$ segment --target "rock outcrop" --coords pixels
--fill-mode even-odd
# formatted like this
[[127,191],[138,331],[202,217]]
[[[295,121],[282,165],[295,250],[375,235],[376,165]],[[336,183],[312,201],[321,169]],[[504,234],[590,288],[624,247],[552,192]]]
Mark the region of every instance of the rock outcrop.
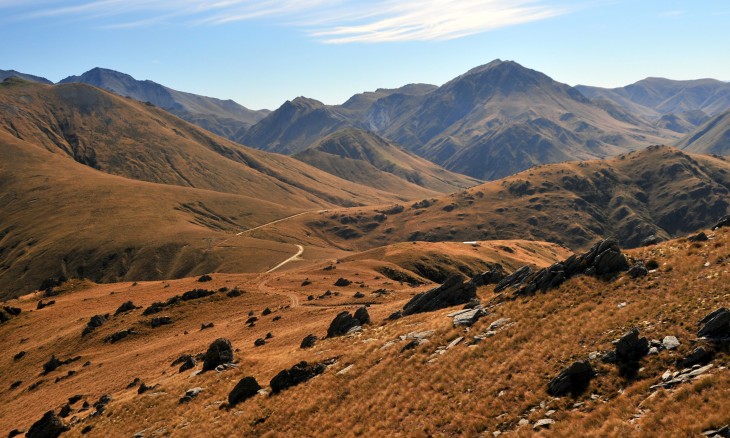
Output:
[[255,396],[261,388],[255,377],[249,376],[240,380],[229,394],[228,399],[229,406],[233,407],[233,406]]
[[302,349],[311,348],[315,346],[315,344],[318,339],[314,334],[310,334],[305,337],[302,341],[300,345],[301,350]]
[[204,356],[203,371],[207,371],[215,369],[216,367],[233,361],[234,356],[232,346],[230,340],[223,338],[219,338],[210,345]]
[[727,308],[721,308],[712,312],[703,318],[699,323],[701,327],[698,332],[697,336],[719,341],[730,340],[730,310]]
[[569,394],[577,395],[583,392],[586,388],[595,374],[590,364],[584,361],[577,361],[564,370],[548,384],[548,394],[557,397]]
[[366,324],[370,323],[370,318],[366,308],[362,307],[356,310],[355,315],[353,315],[347,311],[340,312],[331,323],[327,331],[327,336],[331,338],[332,337],[341,336],[356,330]]
[[272,391],[272,395],[281,392],[281,391],[309,380],[325,371],[326,367],[323,363],[308,364],[306,361],[302,361],[291,368],[287,370],[283,370],[276,375],[270,382],[270,386]]
[[26,437],[31,438],[56,438],[69,429],[69,427],[64,424],[61,418],[56,415],[53,411],[49,411],[44,414],[42,418],[35,422],[30,428],[26,434]]
[[476,285],[471,282],[464,282],[462,277],[457,275],[450,277],[440,286],[416,295],[404,306],[402,314],[405,316],[418,313],[429,312],[445,308],[464,304],[476,297]]
[[615,352],[617,361],[623,363],[636,362],[649,353],[649,342],[646,337],[639,337],[639,332],[638,328],[633,328],[617,341]]

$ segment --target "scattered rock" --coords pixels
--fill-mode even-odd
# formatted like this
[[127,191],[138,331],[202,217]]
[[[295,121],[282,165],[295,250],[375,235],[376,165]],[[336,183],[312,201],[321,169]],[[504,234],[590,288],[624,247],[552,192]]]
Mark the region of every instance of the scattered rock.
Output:
[[213,278],[209,275],[205,274],[198,278],[197,282],[208,282],[212,280]]
[[618,340],[615,351],[617,360],[620,362],[636,362],[649,353],[649,343],[646,337],[639,338],[639,332],[638,328],[633,328]]
[[717,224],[714,225],[712,229],[713,231],[723,227],[727,227],[730,226],[730,215],[726,215],[719,220]]
[[699,232],[698,234],[688,237],[688,241],[693,242],[699,242],[708,241],[709,239],[707,235],[703,232]]
[[233,361],[234,356],[232,346],[230,340],[223,338],[219,338],[212,343],[205,354],[203,366],[203,371],[207,371],[215,369],[218,366]]
[[39,300],[36,308],[38,310],[40,310],[44,308],[55,304],[55,300],[51,300],[44,303],[42,300]]
[[464,282],[461,276],[457,275],[448,278],[441,286],[432,289],[426,292],[415,295],[403,308],[403,316],[414,314],[433,311],[466,303],[476,297],[476,286],[470,282]]
[[709,430],[702,432],[702,435],[712,438],[730,438],[730,425],[726,425],[717,429]]
[[23,358],[26,354],[26,352],[25,351],[21,351],[19,352],[13,356],[13,360],[16,361],[17,361]]
[[707,349],[703,346],[699,346],[693,350],[690,354],[681,360],[676,363],[679,368],[684,368],[691,367],[697,365],[704,365],[710,362],[714,358],[715,352],[712,350]]
[[12,438],[23,434],[26,432],[23,430],[18,429],[14,429],[10,431],[8,435],[8,438]]
[[730,311],[726,308],[720,308],[705,316],[700,322],[701,327],[698,332],[698,336],[707,338],[713,340],[727,340],[730,336]]
[[16,307],[8,306],[3,306],[3,310],[7,313],[12,316],[17,316],[21,313],[22,309]]
[[669,388],[685,382],[693,380],[710,370],[713,366],[711,363],[703,367],[696,367],[685,369],[676,373],[672,373],[670,378],[666,373],[662,377],[662,382],[656,385],[651,386],[650,389],[656,389],[661,387],[665,388]]
[[354,314],[354,318],[358,320],[360,323],[360,325],[366,325],[371,323],[371,319],[368,312],[366,307],[364,306],[357,309]]
[[648,270],[643,263],[644,262],[637,262],[636,264],[629,269],[628,274],[630,277],[634,279],[639,277],[643,277],[647,275],[649,271]]
[[662,240],[658,237],[655,235],[651,235],[642,240],[640,246],[648,246],[655,245],[661,242]]
[[81,430],[81,434],[84,435],[90,432],[94,429],[94,426],[92,425],[87,425]]
[[66,403],[60,410],[58,416],[62,418],[66,418],[70,415],[73,410],[69,403]]
[[75,395],[68,398],[68,403],[72,405],[76,403],[82,399],[83,397],[82,395],[78,394]]
[[363,298],[366,296],[363,293],[358,291],[352,296],[357,299]]
[[482,307],[478,307],[474,309],[469,309],[463,310],[449,314],[448,316],[453,318],[453,323],[454,327],[463,326],[469,327],[475,323],[479,319],[487,314],[487,313]]
[[[183,301],[187,301],[204,298],[215,294],[215,291],[203,289],[194,289],[181,294],[183,295],[179,298]],[[171,304],[175,304],[172,301]],[[173,297],[173,299],[175,298],[177,297]]]
[[351,281],[341,277],[334,283],[334,286],[340,287],[344,287],[348,286],[353,283]]
[[342,336],[356,330],[361,327],[361,326],[370,322],[370,317],[365,307],[361,307],[356,311],[354,317],[350,312],[346,311],[340,312],[331,323],[327,331],[327,336],[330,337]]
[[395,312],[388,316],[387,320],[392,321],[399,319],[403,317],[403,312],[400,310],[399,310]]
[[49,411],[44,414],[42,418],[34,423],[30,428],[26,434],[26,437],[31,438],[56,438],[69,429],[57,415],[53,411]]
[[233,298],[238,297],[242,295],[242,293],[239,289],[235,288],[229,291],[228,291],[226,295],[230,298]]
[[253,376],[249,376],[240,380],[229,394],[228,399],[229,406],[232,407],[256,395],[262,388]]
[[201,393],[204,389],[200,387],[196,387],[194,388],[188,389],[184,395],[179,399],[179,404],[181,404],[186,403],[191,401]]
[[258,318],[254,316],[252,316],[248,318],[245,323],[251,327],[255,325],[255,324],[258,320]]
[[259,338],[255,340],[254,345],[256,347],[264,346],[266,343],[266,342],[263,338]]
[[91,317],[91,318],[82,332],[82,337],[87,335],[105,323],[109,317],[109,313],[104,315],[95,315]]
[[212,328],[214,327],[214,323],[212,322],[208,323],[201,323],[200,331],[207,329]]
[[65,363],[61,361],[54,355],[52,355],[50,359],[43,365],[43,374],[47,374],[53,371]]
[[172,324],[173,322],[172,318],[168,316],[163,316],[159,317],[155,317],[151,319],[150,324],[152,328],[156,328],[161,326],[164,325]]
[[673,350],[680,346],[681,345],[677,338],[674,336],[666,336],[662,341],[662,347],[667,350]]
[[265,337],[266,340],[273,338],[273,333],[269,332],[268,332]]
[[197,365],[197,361],[192,356],[188,355],[187,354],[185,359],[181,364],[179,368],[179,372],[182,372],[187,370],[192,369]]
[[272,322],[274,322],[278,321],[282,319],[282,316],[280,315],[278,315],[273,318],[272,317]]
[[308,364],[307,362],[303,361],[286,370],[283,370],[276,375],[270,382],[270,386],[272,391],[272,395],[281,392],[281,391],[309,380],[325,371],[326,367],[323,363]]
[[108,403],[112,401],[112,396],[108,394],[105,394],[100,397],[93,405],[96,411],[92,414],[95,415],[101,415],[105,410]]
[[311,348],[315,346],[315,344],[318,339],[314,334],[308,334],[302,341],[300,345],[301,350],[302,349]]
[[154,389],[157,385],[151,386],[146,385],[145,383],[141,383],[137,391],[138,394],[142,394],[146,392]]
[[115,312],[115,316],[119,314],[124,313],[135,310],[142,307],[135,306],[132,301],[128,301],[119,306]]
[[266,316],[272,313],[271,309],[267,307],[262,311],[262,316]]
[[551,425],[555,423],[555,420],[547,418],[546,418],[538,420],[533,426],[533,429],[537,430],[545,428],[549,428]]
[[104,342],[115,343],[129,336],[129,335],[138,334],[138,332],[131,328],[130,329],[122,330],[118,332],[112,334],[104,338]]
[[548,394],[555,397],[563,396],[569,393],[575,396],[583,392],[588,386],[595,374],[590,364],[584,361],[577,361],[564,370],[548,384]]

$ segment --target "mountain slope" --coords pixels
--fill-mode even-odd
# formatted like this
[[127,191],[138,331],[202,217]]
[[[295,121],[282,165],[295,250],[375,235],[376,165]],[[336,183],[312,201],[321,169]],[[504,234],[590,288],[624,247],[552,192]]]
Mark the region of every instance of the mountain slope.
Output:
[[231,100],[222,100],[174,90],[151,81],[140,81],[126,74],[107,69],[95,68],[79,76],[69,76],[58,83],[83,83],[114,92],[114,93],[158,106],[176,115],[181,118],[227,138],[232,138],[260,120],[269,112],[265,110],[257,111],[248,109]]
[[[446,197],[426,199],[412,204],[329,211],[315,220],[309,218],[301,220],[312,229],[311,237],[345,249],[362,250],[400,241],[470,241],[496,239],[533,239],[563,244],[575,250],[584,249],[598,238],[616,237],[625,248],[639,246],[643,240],[653,235],[663,239],[682,235],[713,224],[722,216],[730,213],[730,162],[724,159],[686,153],[670,147],[651,147],[646,150],[625,154],[611,159],[543,165],[501,180],[493,181]],[[269,229],[274,236],[277,229]]]
[[399,146],[372,133],[354,128],[346,128],[333,133],[293,157],[347,180],[391,192],[405,193],[415,190],[425,196],[436,192],[449,193],[478,184],[478,180],[452,173],[432,163],[404,150]]
[[552,80],[544,74],[525,68],[514,62],[496,60],[486,65],[473,69],[425,96],[416,109],[399,110],[400,118],[381,131],[383,135],[450,170],[484,179],[496,179],[525,169],[533,165],[577,159],[603,157],[657,141],[669,134],[657,131],[647,125],[626,122],[627,117],[618,117],[593,104],[575,89]]
[[632,84],[622,87],[611,89],[579,85],[575,88],[591,99],[601,98],[610,100],[624,107],[632,113],[649,117],[657,118],[665,114],[679,114],[690,111],[699,110],[711,116],[730,108],[730,84],[712,79],[705,79],[682,81],[659,78],[647,78]]
[[54,152],[67,155],[77,161],[108,173],[151,182],[179,185],[244,195],[288,205],[306,208],[328,206],[332,204],[347,205],[382,202],[384,198],[400,198],[400,196],[377,191],[337,178],[289,157],[253,150],[211,134],[161,110],[84,84],[69,84],[49,86],[16,81],[0,85],[0,102],[3,106],[0,116],[0,128],[16,137]]
[[690,152],[697,153],[723,155],[730,155],[730,110],[717,115],[689,134],[677,143],[677,147]]
[[28,81],[36,82],[46,84],[52,84],[52,82],[45,78],[36,76],[29,74],[18,72],[14,70],[0,70],[0,82],[1,82],[8,78],[17,78],[22,79]]

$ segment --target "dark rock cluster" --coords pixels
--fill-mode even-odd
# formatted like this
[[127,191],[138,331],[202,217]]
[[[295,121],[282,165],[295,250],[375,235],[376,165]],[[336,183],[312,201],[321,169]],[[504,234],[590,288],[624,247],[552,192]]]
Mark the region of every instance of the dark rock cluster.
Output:
[[219,338],[210,345],[204,356],[203,371],[207,371],[215,369],[216,367],[233,361],[234,356],[232,346],[230,340],[223,338]]
[[370,323],[370,318],[366,308],[362,307],[356,311],[354,315],[347,311],[340,312],[331,323],[327,331],[327,336],[331,338],[332,337],[341,336],[366,324]]
[[289,369],[283,370],[276,375],[270,382],[270,386],[273,394],[276,394],[286,389],[309,380],[325,371],[326,365],[321,363],[310,364],[303,360]]
[[414,296],[403,308],[402,315],[405,316],[418,313],[429,312],[457,305],[466,304],[476,297],[476,292],[477,286],[472,282],[464,282],[463,278],[459,275],[450,277],[440,286]]

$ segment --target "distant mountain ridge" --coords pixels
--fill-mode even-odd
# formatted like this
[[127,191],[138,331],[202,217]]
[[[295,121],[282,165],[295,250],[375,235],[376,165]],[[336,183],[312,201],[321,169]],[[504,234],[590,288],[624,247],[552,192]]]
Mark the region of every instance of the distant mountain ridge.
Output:
[[722,155],[730,155],[730,110],[719,114],[709,120],[700,126],[677,143],[677,147],[690,152],[698,153]]
[[42,83],[45,84],[53,84],[51,81],[45,78],[29,74],[23,73],[13,70],[0,70],[0,82],[1,82],[8,78],[17,78],[29,81]]
[[240,134],[268,114],[268,110],[251,110],[231,100],[224,100],[178,91],[148,80],[143,81],[137,80],[130,75],[107,69],[97,67],[78,76],[70,76],[60,81],[59,84],[74,83],[83,83],[101,88],[143,102],[147,102],[164,109],[181,118],[227,138],[232,138]]

